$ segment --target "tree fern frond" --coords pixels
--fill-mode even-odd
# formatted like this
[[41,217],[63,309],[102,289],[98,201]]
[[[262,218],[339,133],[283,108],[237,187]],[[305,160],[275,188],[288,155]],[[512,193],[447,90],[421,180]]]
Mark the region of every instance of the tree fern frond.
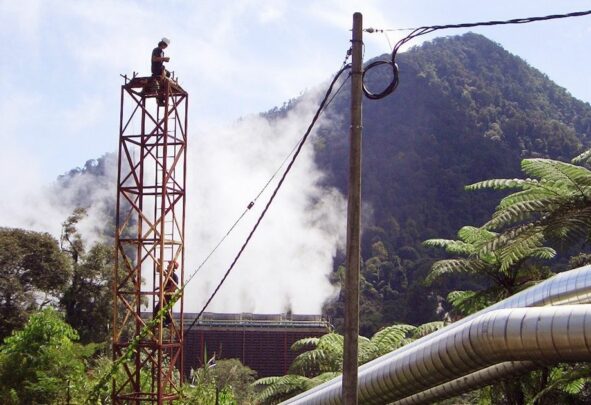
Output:
[[590,380],[587,378],[579,378],[565,383],[562,390],[569,394],[574,395],[579,394],[583,389],[585,385]]
[[550,383],[542,390],[532,399],[532,403],[536,403],[538,401],[548,393],[556,389],[561,389],[570,394],[578,394],[584,388],[584,384],[590,382],[589,375],[589,368],[585,366],[580,369],[570,370],[566,370],[559,366],[552,369],[550,375]]
[[319,337],[309,337],[307,338],[303,338],[298,340],[294,342],[290,348],[290,350],[295,351],[303,350],[317,347],[319,341]]
[[430,239],[424,241],[422,245],[429,247],[440,247],[445,249],[448,253],[464,255],[468,255],[473,254],[475,250],[473,246],[467,243],[460,241],[455,240],[439,239]]
[[335,333],[329,333],[320,337],[318,344],[318,348],[336,350],[342,350],[344,343],[344,338],[342,335]]
[[314,384],[319,385],[323,383],[333,379],[341,375],[343,373],[337,372],[325,372],[316,376],[311,379],[314,383]]
[[485,269],[487,266],[481,259],[449,259],[447,260],[442,260],[435,262],[432,266],[430,273],[426,276],[425,282],[429,284],[443,275],[450,273],[477,273]]
[[[295,358],[289,368],[289,372],[293,374],[309,375],[319,371],[330,371],[322,368],[326,365],[329,367],[335,363],[335,358],[333,358],[329,352],[316,349],[314,350],[306,351]],[[334,371],[336,370],[329,370]]]
[[253,385],[258,386],[267,386],[256,395],[259,402],[266,403],[269,401],[277,402],[289,398],[307,390],[315,385],[309,378],[298,375],[287,375],[279,377],[268,377],[260,379],[254,382]]
[[518,202],[517,202],[507,207],[497,210],[492,217],[483,227],[486,229],[497,229],[526,220],[530,220],[535,214],[544,214],[553,207],[553,200],[548,199]]
[[553,204],[559,203],[561,199],[557,197],[555,193],[548,190],[544,188],[532,188],[526,190],[520,191],[509,195],[502,199],[498,205],[497,210],[509,207],[517,203],[533,201],[546,200]]
[[579,238],[587,238],[591,232],[591,206],[584,206],[582,207],[574,206],[560,208],[551,214],[545,221],[546,226],[545,233],[549,238],[554,238],[565,239],[568,241],[574,241]]
[[549,247],[539,247],[541,248],[536,248],[531,251],[530,256],[548,260],[553,258],[556,256],[557,252],[553,249]]
[[401,347],[401,343],[407,336],[411,332],[417,328],[415,326],[404,324],[396,324],[384,328],[375,333],[371,338],[371,342],[378,350],[379,354],[385,354],[397,348]]
[[418,326],[412,333],[412,337],[416,339],[421,338],[446,326],[446,323],[443,321],[435,321],[427,323]]
[[319,371],[339,371],[342,367],[342,358],[344,339],[342,335],[335,333],[328,333],[319,338],[315,349],[304,352],[297,356],[292,363],[290,367],[290,373],[297,374],[307,375]]
[[456,311],[457,311],[463,315],[469,315],[487,307],[490,303],[488,298],[482,292],[468,291],[452,291],[447,295],[447,299]]
[[521,233],[518,237],[513,239],[510,243],[506,245],[500,250],[499,255],[501,259],[501,264],[500,271],[506,273],[512,265],[531,256],[534,251],[539,251],[544,241],[543,228],[539,227],[533,227],[527,232]]
[[587,169],[583,167],[559,161],[548,159],[534,158],[536,159],[523,159],[521,165],[522,169],[525,173],[556,183],[563,184],[568,187],[579,187],[585,185],[591,185],[591,172]]
[[409,337],[400,341],[400,347],[402,347],[411,343],[416,339]]
[[465,186],[465,190],[473,191],[477,190],[488,189],[493,189],[497,190],[513,188],[525,188],[533,186],[537,186],[539,182],[534,179],[491,179],[482,181]]
[[484,242],[494,238],[497,234],[488,230],[481,228],[470,226],[463,226],[458,232],[458,237],[465,242],[469,244],[478,246]]
[[571,163],[576,164],[580,164],[587,163],[591,162],[591,149],[590,149],[586,151],[577,156],[571,160]]

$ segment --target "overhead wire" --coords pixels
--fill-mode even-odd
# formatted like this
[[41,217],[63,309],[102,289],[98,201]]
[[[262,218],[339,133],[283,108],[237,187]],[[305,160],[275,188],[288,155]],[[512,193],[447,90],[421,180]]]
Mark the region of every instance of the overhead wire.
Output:
[[[519,18],[507,20],[496,20],[468,23],[427,26],[420,27],[412,29],[412,32],[397,42],[392,51],[390,61],[379,60],[369,64],[364,70],[363,77],[365,78],[366,72],[378,66],[386,64],[391,66],[393,73],[393,77],[391,81],[385,89],[378,93],[369,92],[364,83],[363,88],[364,94],[370,99],[378,100],[385,97],[392,93],[398,85],[399,81],[399,70],[396,61],[397,53],[402,46],[411,40],[419,36],[431,33],[435,31],[444,29],[469,28],[480,26],[490,26],[516,24],[521,24],[558,19],[586,16],[591,14],[591,10],[583,11],[562,14],[558,14],[536,17]],[[377,32],[394,31],[393,29],[385,30],[381,29],[369,28],[364,31],[371,33]],[[409,30],[407,27],[399,30]]]

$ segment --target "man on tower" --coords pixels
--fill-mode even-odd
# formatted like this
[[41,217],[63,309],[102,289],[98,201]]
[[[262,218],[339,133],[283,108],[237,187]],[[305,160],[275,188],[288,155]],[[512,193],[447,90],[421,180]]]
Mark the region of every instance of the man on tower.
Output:
[[151,67],[152,77],[155,79],[153,84],[155,85],[158,93],[157,102],[159,106],[166,106],[166,97],[162,91],[163,87],[160,80],[170,77],[170,72],[165,69],[164,62],[169,62],[170,58],[164,56],[164,50],[169,46],[170,41],[167,37],[162,38],[157,47],[152,50]]
[[152,76],[163,76],[170,77],[170,73],[164,67],[164,62],[169,62],[170,58],[164,56],[164,49],[166,49],[170,43],[170,40],[165,37],[159,42],[157,47],[153,49],[152,53],[151,64],[151,68]]

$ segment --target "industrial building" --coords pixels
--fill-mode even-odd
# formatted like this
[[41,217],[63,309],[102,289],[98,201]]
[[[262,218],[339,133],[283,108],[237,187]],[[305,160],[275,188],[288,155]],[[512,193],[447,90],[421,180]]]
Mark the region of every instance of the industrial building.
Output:
[[205,362],[215,354],[216,359],[238,359],[245,365],[256,371],[259,377],[278,376],[286,374],[292,361],[299,354],[290,350],[291,345],[296,341],[303,338],[322,336],[330,331],[330,324],[319,315],[273,314],[262,314],[242,313],[236,314],[206,313],[189,329],[197,314],[185,313],[184,318],[185,331],[184,336],[184,369],[187,374],[192,369],[202,367]]

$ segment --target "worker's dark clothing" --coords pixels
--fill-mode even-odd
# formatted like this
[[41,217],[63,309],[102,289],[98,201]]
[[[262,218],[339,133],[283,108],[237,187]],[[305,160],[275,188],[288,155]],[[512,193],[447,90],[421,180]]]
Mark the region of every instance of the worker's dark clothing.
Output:
[[[167,305],[170,299],[177,289],[178,287],[178,279],[177,275],[173,272],[164,287],[162,306],[160,302],[155,305],[154,310],[154,317],[159,312],[162,307]],[[172,318],[171,314],[172,310],[166,312],[165,317],[164,315],[163,325],[166,326],[170,325],[172,322]]]
[[151,68],[152,76],[161,76],[164,70],[166,77],[170,77],[170,73],[164,67],[163,61],[154,61],[153,59],[154,57],[163,58],[164,56],[164,50],[158,46],[152,50]]

